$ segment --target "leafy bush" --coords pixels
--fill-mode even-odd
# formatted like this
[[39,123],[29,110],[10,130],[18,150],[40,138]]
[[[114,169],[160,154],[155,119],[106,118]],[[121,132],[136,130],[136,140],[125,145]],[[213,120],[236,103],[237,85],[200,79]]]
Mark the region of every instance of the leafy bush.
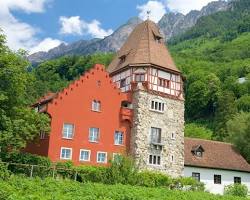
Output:
[[97,182],[102,183],[107,182],[107,169],[106,167],[102,167],[86,166],[79,166],[81,167],[76,167],[78,176],[77,175],[77,180],[81,182]]
[[29,176],[30,175],[32,166],[30,165],[35,165],[44,166],[42,167],[33,167],[33,176],[45,177],[49,175],[50,171],[51,164],[52,164],[49,158],[35,155],[27,153],[23,153],[14,152],[6,154],[4,153],[3,153],[0,155],[3,162],[14,163],[25,164],[21,166],[20,165],[10,164],[8,166],[8,170],[16,174],[25,174]]
[[6,164],[2,163],[0,163],[0,180],[7,180],[10,176],[10,171],[9,173],[8,168]]
[[199,191],[203,191],[205,190],[204,183],[196,181],[196,180],[190,177],[180,177],[182,178],[177,178],[173,180],[173,184],[171,185],[171,189],[184,190]]
[[111,161],[111,165],[107,168],[107,174],[108,178],[106,182],[106,183],[111,184],[121,183],[122,184],[131,184],[131,185],[135,184],[135,178],[134,178],[138,172],[138,171],[135,164],[133,159],[129,157],[119,156],[117,160]]
[[171,185],[172,181],[173,180],[169,177],[163,174],[155,172],[147,171],[142,171],[144,172],[139,172],[135,178],[136,180],[136,185],[140,186],[151,187],[169,187]]
[[0,200],[23,200],[30,199],[49,200],[53,199],[72,200],[137,200],[204,200],[244,200],[240,197],[226,196],[213,195],[208,193],[200,192],[191,192],[193,191],[186,192],[174,190],[169,190],[165,188],[153,188],[125,185],[115,184],[117,185],[108,185],[93,183],[81,183],[73,181],[67,180],[56,180],[49,178],[43,180],[39,178],[30,179],[26,178],[12,176],[9,180],[5,181],[0,181]]
[[230,184],[232,185],[225,186],[224,193],[226,195],[230,195],[242,197],[246,197],[248,193],[248,189],[246,185],[240,184]]

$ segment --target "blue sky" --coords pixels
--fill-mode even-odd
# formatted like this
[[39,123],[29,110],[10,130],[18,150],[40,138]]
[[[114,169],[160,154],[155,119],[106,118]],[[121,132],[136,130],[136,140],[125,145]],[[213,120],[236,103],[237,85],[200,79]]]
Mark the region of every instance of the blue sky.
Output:
[[199,9],[213,0],[0,0],[0,25],[7,37],[7,43],[11,49],[16,50],[22,48],[32,53],[42,50],[46,51],[58,45],[63,42],[68,43],[81,39],[102,38],[110,34],[129,19],[135,16],[145,19],[147,10],[151,10],[150,19],[156,22],[169,10],[185,14],[193,9]]

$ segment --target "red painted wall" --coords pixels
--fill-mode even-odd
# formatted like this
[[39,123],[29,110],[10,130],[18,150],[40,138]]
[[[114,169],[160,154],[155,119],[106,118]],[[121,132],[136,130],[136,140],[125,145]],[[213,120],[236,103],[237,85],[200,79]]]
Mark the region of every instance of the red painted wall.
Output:
[[[51,117],[51,131],[48,145],[40,145],[40,151],[45,152],[47,147],[48,151],[48,157],[53,161],[60,161],[60,157],[61,147],[72,148],[73,152],[72,157],[73,164],[86,164],[97,165],[97,151],[108,152],[108,159],[112,159],[112,153],[124,153],[128,150],[130,137],[130,123],[127,116],[122,116],[121,113],[128,113],[121,109],[121,102],[125,100],[130,102],[130,98],[129,94],[123,93],[118,89],[112,81],[102,65],[95,65],[90,71],[86,73],[78,80],[69,85],[69,87],[60,92],[56,98],[50,103],[49,102],[47,111]],[[75,125],[74,135],[73,139],[62,139],[63,123],[71,123]],[[93,143],[89,142],[89,127],[96,127],[100,129],[100,138],[98,143]],[[80,149],[84,149],[91,150],[90,162],[79,162]],[[116,130],[124,132],[124,145],[114,145],[114,134]],[[91,110],[92,100],[99,100],[101,103],[101,112],[95,112]],[[29,152],[35,153],[36,148],[31,149],[29,148]]]

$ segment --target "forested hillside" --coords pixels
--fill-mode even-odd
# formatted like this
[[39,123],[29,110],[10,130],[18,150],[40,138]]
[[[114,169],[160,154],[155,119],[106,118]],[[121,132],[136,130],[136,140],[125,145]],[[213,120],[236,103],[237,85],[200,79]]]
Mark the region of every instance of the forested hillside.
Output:
[[227,11],[222,11],[206,17],[202,17],[195,26],[185,33],[174,38],[169,42],[168,46],[177,65],[181,70],[186,78],[185,87],[186,100],[185,104],[186,110],[185,114],[186,122],[186,128],[185,132],[186,136],[206,138],[234,142],[246,157],[250,160],[247,148],[250,149],[249,145],[250,127],[250,29],[250,0],[240,0],[231,3],[231,9]]
[[[185,134],[186,136],[227,141],[234,143],[241,151],[244,156],[250,161],[250,53],[250,0],[239,0],[231,3],[231,9],[200,18],[195,26],[183,34],[176,37],[169,41],[168,47],[177,65],[181,70],[185,78],[185,117],[186,123]],[[9,145],[23,147],[26,139],[33,139],[36,131],[47,128],[45,126],[47,119],[40,120],[40,124],[35,122],[34,118],[38,119],[35,113],[27,111],[24,107],[31,104],[37,98],[49,91],[56,92],[63,88],[71,81],[75,79],[87,70],[95,63],[101,63],[107,66],[113,58],[113,54],[107,54],[101,53],[85,56],[67,56],[45,62],[33,68],[24,60],[22,52],[16,54],[10,51],[4,44],[4,37],[0,36],[0,66],[4,66],[0,71],[1,84],[0,89],[0,110],[1,114],[0,123],[0,145],[9,148]],[[11,145],[8,138],[14,138],[18,138]],[[17,137],[19,131],[28,133],[28,134]],[[34,124],[31,129],[27,128],[29,124]]]

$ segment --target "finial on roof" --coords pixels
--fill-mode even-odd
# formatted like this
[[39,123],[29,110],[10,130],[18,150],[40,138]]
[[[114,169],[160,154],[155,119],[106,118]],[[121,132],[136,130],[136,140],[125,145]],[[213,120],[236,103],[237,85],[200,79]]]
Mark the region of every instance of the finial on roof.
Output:
[[147,19],[149,20],[150,15],[151,11],[149,9],[147,12]]

